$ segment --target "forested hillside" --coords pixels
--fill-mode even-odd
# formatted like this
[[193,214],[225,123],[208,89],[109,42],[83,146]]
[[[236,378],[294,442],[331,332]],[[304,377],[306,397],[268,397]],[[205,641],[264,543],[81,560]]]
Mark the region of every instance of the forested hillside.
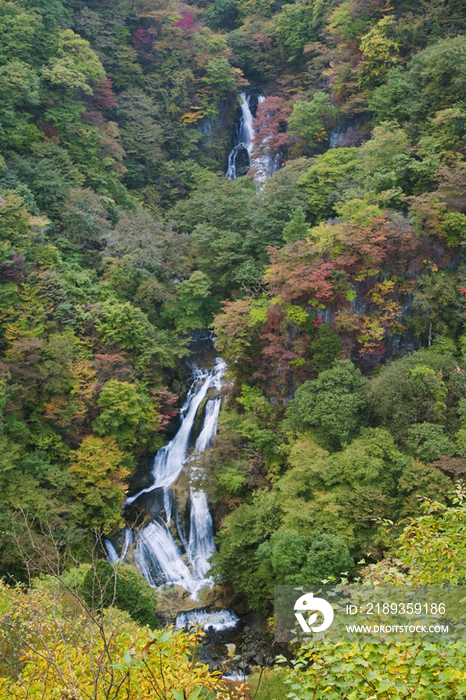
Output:
[[[268,613],[274,584],[313,584],[331,576],[357,575],[357,561],[376,563],[399,552],[395,534],[380,523],[421,516],[419,495],[450,507],[454,482],[466,472],[466,335],[464,331],[466,216],[466,3],[461,1],[395,0],[212,0],[0,0],[0,576],[24,581],[24,557],[33,545],[20,523],[29,518],[38,539],[46,525],[83,563],[97,535],[116,533],[124,523],[123,505],[129,478],[160,449],[185,394],[189,336],[194,329],[211,328],[228,371],[218,434],[211,450],[197,459],[214,514],[218,550],[212,559],[217,582],[230,590],[238,610]],[[234,180],[224,177],[239,115],[239,93],[249,94],[255,113],[251,172]],[[259,170],[264,157],[273,161],[276,172],[268,179]],[[423,572],[423,564],[413,555],[405,565]]]

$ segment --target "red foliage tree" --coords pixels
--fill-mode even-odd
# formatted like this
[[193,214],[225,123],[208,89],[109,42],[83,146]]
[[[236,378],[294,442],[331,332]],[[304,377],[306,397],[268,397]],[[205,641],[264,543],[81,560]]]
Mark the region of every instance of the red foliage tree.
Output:
[[253,126],[255,133],[253,144],[252,158],[258,162],[257,166],[253,170],[260,169],[260,163],[262,159],[273,157],[279,164],[281,157],[281,151],[293,141],[286,131],[287,120],[290,115],[291,111],[284,103],[283,98],[276,97],[268,97],[262,102],[258,104],[256,115],[253,121]]
[[193,12],[184,11],[182,14],[181,18],[170,26],[174,27],[178,27],[185,33],[193,29],[195,24]]

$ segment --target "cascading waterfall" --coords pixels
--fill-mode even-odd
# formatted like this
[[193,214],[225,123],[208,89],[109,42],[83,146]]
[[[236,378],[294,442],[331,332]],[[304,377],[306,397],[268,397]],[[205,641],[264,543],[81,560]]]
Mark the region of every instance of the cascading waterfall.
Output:
[[110,563],[113,564],[117,563],[119,561],[119,557],[117,552],[115,548],[112,543],[108,540],[105,540],[104,542],[107,553],[108,558]]
[[[220,390],[226,367],[224,362],[217,358],[211,371],[195,369],[193,373],[193,382],[184,405],[181,410],[181,425],[173,440],[157,452],[152,470],[153,484],[127,499],[126,505],[133,504],[140,496],[162,489],[165,518],[159,514],[157,518],[134,534],[134,563],[153,587],[162,583],[179,585],[190,592],[191,597],[195,599],[201,589],[212,583],[207,577],[209,566],[208,560],[215,548],[213,537],[213,526],[206,495],[201,489],[190,488],[190,502],[191,508],[189,542],[185,540],[177,523],[180,538],[190,566],[186,565],[183,554],[170,529],[172,506],[172,496],[170,488],[178,478],[183,468],[196,455],[208,449],[216,432],[221,400],[218,396],[206,402],[203,426],[194,446],[194,455],[188,453],[191,435],[198,408],[210,389]],[[125,538],[120,557],[110,540],[105,542],[109,560],[113,563],[124,560],[133,541],[133,532],[126,527]]]
[[252,126],[253,120],[253,116],[250,109],[249,100],[245,93],[241,93],[240,96],[242,115],[236,129],[235,140],[235,144],[229,155],[228,162],[228,167],[226,175],[229,179],[235,180],[238,177],[245,174],[251,166],[252,143],[254,136],[254,131]]
[[[226,177],[233,180],[247,173],[249,169],[254,168],[255,172],[254,179],[259,182],[263,182],[266,178],[270,177],[277,169],[273,156],[261,156],[258,158],[252,158],[253,142],[255,134],[253,127],[253,116],[250,107],[250,97],[243,93],[240,94],[242,116],[237,125],[235,137],[235,144],[229,155]],[[264,95],[258,95],[258,104],[261,104],[265,99]]]
[[[200,490],[191,489],[190,495],[191,503],[190,532],[187,554],[193,572],[201,578],[205,577],[209,569],[208,560],[215,548],[213,537],[213,525],[206,494]],[[221,398],[208,400],[206,407],[204,426],[196,442],[194,454],[199,454],[209,448],[213,436],[216,432],[217,421],[220,409]]]
[[114,564],[125,559],[129,548],[133,540],[133,534],[131,529],[127,528],[125,530],[125,535],[122,550],[119,557],[118,554],[114,546],[109,540],[105,540],[104,542],[110,564]]

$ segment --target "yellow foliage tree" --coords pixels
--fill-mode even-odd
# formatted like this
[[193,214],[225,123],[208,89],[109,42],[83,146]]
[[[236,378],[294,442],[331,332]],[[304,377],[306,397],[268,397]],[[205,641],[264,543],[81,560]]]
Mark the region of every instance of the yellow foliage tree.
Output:
[[210,672],[206,665],[196,661],[196,650],[202,633],[180,631],[169,628],[163,631],[138,627],[115,608],[106,609],[103,615],[95,615],[70,587],[63,592],[63,586],[52,586],[53,590],[43,585],[29,589],[10,588],[0,581],[0,698],[14,700],[118,700],[145,700],[151,698],[162,700],[195,700],[204,691],[216,692],[216,698],[224,698],[221,672]]
[[126,485],[126,479],[130,473],[129,467],[132,463],[131,457],[120,449],[114,437],[103,437],[89,436],[84,439],[75,454],[75,460],[68,469],[72,473],[74,489],[85,510],[85,521],[91,529],[108,532],[122,525],[121,507],[123,504]]

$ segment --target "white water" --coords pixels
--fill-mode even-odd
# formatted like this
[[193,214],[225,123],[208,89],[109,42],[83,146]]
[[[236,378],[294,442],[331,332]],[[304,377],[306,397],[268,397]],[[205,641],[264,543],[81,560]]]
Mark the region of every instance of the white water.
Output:
[[128,552],[128,550],[133,540],[133,534],[131,528],[125,528],[125,537],[122,549],[120,556],[119,557],[115,548],[112,543],[108,540],[104,540],[104,543],[110,563],[113,564],[124,561]]
[[239,682],[243,682],[246,681],[249,677],[250,676],[243,673],[245,672],[234,672],[228,675],[223,675],[222,678],[224,680],[236,682],[241,681]]
[[[276,171],[276,167],[273,156],[261,156],[257,158],[251,157],[253,152],[255,132],[253,128],[253,116],[250,109],[249,98],[244,92],[240,94],[242,116],[237,127],[235,139],[235,144],[229,155],[226,177],[233,180],[237,179],[237,160],[239,152],[244,149],[248,152],[249,168],[255,168],[254,181],[262,182]],[[265,99],[265,95],[258,95],[258,104],[261,104]]]
[[237,177],[237,158],[238,154],[241,149],[246,149],[249,157],[249,163],[251,163],[252,142],[254,137],[254,131],[252,125],[253,121],[253,117],[249,106],[248,99],[245,93],[240,94],[242,116],[236,131],[235,140],[235,144],[229,155],[228,163],[228,167],[226,175],[229,179],[235,180]]
[[[210,399],[206,402],[204,423],[194,448],[194,456],[188,453],[190,437],[199,406],[210,388],[220,390],[226,367],[224,362],[218,359],[211,371],[195,369],[193,373],[194,380],[181,413],[181,425],[174,439],[157,453],[153,467],[153,484],[127,500],[127,506],[143,495],[162,487],[165,515],[165,522],[154,520],[137,532],[134,538],[134,560],[137,567],[151,585],[156,586],[162,583],[178,585],[189,591],[192,598],[196,599],[201,589],[212,584],[206,577],[209,567],[208,559],[215,550],[212,519],[209,510],[206,494],[202,490],[190,488],[191,509],[189,543],[182,539],[189,567],[169,528],[171,517],[171,493],[169,488],[177,479],[184,466],[196,455],[208,449],[216,432],[221,398]],[[125,540],[120,557],[110,541],[105,542],[109,559],[113,564],[124,559],[132,542],[132,531],[128,527],[125,532]]]
[[119,557],[112,543],[108,540],[104,540],[104,542],[108,557],[110,563],[113,564],[117,563],[119,561]]
[[[176,584],[191,592],[195,590],[198,582],[194,579],[188,567],[182,559],[180,550],[168,528],[153,520],[145,527],[140,530],[137,536],[135,548],[136,553],[135,557],[136,565],[141,568],[141,573],[146,576],[152,585],[156,584],[152,571],[159,573],[164,577],[166,582]],[[141,567],[141,561],[145,563]]]
[[[208,560],[215,548],[213,537],[213,525],[208,506],[207,496],[203,491],[191,489],[191,502],[190,533],[187,554],[193,572],[201,578],[205,577],[209,569]],[[209,448],[213,436],[216,432],[217,422],[222,399],[218,398],[207,401],[203,428],[196,442],[194,453],[199,454]]]
[[152,473],[155,480],[151,486],[142,490],[135,495],[127,499],[126,505],[130,505],[144,493],[148,493],[157,488],[168,488],[176,481],[186,461],[189,439],[199,405],[205,397],[208,390],[212,387],[220,389],[226,366],[222,361],[218,360],[213,370],[209,371],[194,369],[194,381],[189,392],[185,403],[180,412],[182,423],[175,437],[170,443],[159,450],[155,458]]
[[193,627],[198,624],[205,630],[210,628],[216,631],[221,631],[236,627],[240,619],[234,612],[223,610],[212,613],[194,610],[180,613],[176,616],[175,626],[179,629]]

